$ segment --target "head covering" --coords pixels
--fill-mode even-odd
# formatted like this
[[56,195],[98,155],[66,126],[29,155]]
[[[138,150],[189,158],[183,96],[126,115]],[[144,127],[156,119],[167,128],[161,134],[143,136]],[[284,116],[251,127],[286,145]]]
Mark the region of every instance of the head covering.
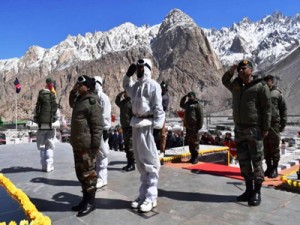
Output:
[[188,97],[193,97],[191,96],[196,97],[195,92],[192,91],[188,93]]
[[142,59],[139,59],[137,62],[137,66],[144,66],[144,73],[142,77],[138,78],[139,81],[144,80],[150,78],[151,78],[152,63],[150,59],[146,58]]
[[274,76],[270,74],[264,77],[264,81],[272,80],[273,81],[274,80]]
[[250,60],[246,59],[242,59],[244,60],[240,61],[237,67],[237,71],[239,71],[241,67],[246,66],[251,68],[251,69],[255,68],[253,66],[253,64]]
[[98,94],[103,92],[103,81],[101,77],[99,76],[95,76],[94,78],[96,83],[95,86],[95,88]]
[[46,81],[46,83],[53,83],[53,82],[52,78],[47,78]]
[[94,90],[95,86],[95,80],[89,77],[90,76],[83,75],[81,76],[79,76],[77,80],[77,84],[82,84],[89,88],[90,90]]
[[162,81],[160,85],[161,87],[161,89],[163,89],[167,90],[168,88],[168,86],[166,82],[164,81]]

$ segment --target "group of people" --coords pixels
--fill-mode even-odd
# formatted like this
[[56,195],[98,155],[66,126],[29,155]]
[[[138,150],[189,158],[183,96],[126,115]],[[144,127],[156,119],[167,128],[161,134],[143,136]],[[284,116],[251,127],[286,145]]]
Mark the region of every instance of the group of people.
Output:
[[[237,157],[240,165],[241,173],[245,180],[246,186],[245,192],[237,197],[237,201],[248,201],[249,206],[258,206],[262,200],[260,190],[265,176],[274,177],[278,176],[277,169],[280,155],[279,148],[280,133],[286,126],[286,106],[280,90],[273,85],[274,77],[270,75],[263,79],[253,77],[253,64],[248,60],[243,60],[237,65],[233,65],[222,77],[223,84],[232,92],[233,102],[233,117],[235,125],[235,138],[237,150]],[[167,87],[165,83],[160,84],[151,78],[152,72],[152,62],[148,59],[141,59],[130,65],[123,79],[123,91],[116,96],[115,103],[120,109],[120,121],[122,126],[127,163],[123,170],[127,171],[138,170],[141,182],[136,199],[132,201],[131,207],[145,213],[157,206],[158,186],[160,163],[158,149],[164,153],[168,140],[169,133],[165,128],[165,114],[169,101],[167,94]],[[109,98],[102,90],[103,82],[99,75],[93,78],[82,74],[77,80],[69,96],[69,104],[72,109],[71,132],[70,142],[73,148],[76,175],[81,184],[82,194],[82,199],[78,205],[72,207],[73,210],[78,212],[77,216],[84,216],[95,210],[95,199],[96,189],[107,185],[107,171],[109,146],[108,142],[111,125],[111,104]],[[203,125],[203,111],[200,100],[196,98],[196,93],[192,91],[181,98],[180,107],[184,109],[184,116],[183,121],[186,128],[186,138],[191,156],[189,162],[195,165],[198,161],[199,140],[198,133]],[[55,93],[50,89],[52,80],[48,80],[44,92],[49,93],[45,99],[51,100],[53,107],[48,107],[48,119],[34,117],[39,125],[37,144],[41,152],[41,160],[43,168],[47,172],[53,170],[53,136],[51,124],[57,119],[57,105],[55,101]],[[267,170],[263,172],[262,161],[265,155]],[[36,108],[36,112],[41,111],[41,102],[39,97]],[[233,79],[235,69],[239,75]],[[132,79],[135,73],[137,79]],[[156,141],[159,135],[160,142]]]

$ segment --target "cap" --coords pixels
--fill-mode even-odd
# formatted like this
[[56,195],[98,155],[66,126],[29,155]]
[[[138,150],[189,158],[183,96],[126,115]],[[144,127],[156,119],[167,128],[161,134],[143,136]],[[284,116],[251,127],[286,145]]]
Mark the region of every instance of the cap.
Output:
[[242,66],[247,66],[253,69],[253,64],[250,60],[246,59],[243,59],[243,60],[239,62],[237,69],[238,72]]
[[88,76],[84,75],[80,76],[79,76],[77,80],[77,84],[82,84],[86,86],[87,87],[92,90],[93,88],[94,90],[95,84],[95,80]]
[[46,83],[53,83],[53,82],[52,78],[47,78],[46,81]]
[[187,96],[189,97],[193,97],[191,96],[196,97],[195,92],[191,91],[192,92],[189,92]]
[[270,74],[264,77],[264,81],[272,80],[273,81],[274,80],[274,76]]

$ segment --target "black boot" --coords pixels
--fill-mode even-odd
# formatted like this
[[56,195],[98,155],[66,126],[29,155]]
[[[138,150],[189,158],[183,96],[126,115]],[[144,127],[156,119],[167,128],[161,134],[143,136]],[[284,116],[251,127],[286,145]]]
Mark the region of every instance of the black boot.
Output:
[[270,178],[274,178],[278,177],[278,173],[277,166],[278,168],[278,163],[274,163],[273,168],[272,166],[272,171],[270,173],[268,177]]
[[95,200],[95,196],[96,192],[94,191],[89,193],[88,194],[88,199],[86,203],[82,209],[78,212],[77,217],[82,217],[87,215],[96,209]]
[[272,161],[270,160],[266,160],[267,168],[265,172],[264,171],[264,176],[265,176],[269,177],[272,171]]
[[246,180],[246,188],[245,192],[241,195],[237,197],[237,200],[238,202],[249,201],[249,200],[253,194],[253,181],[251,180]]
[[255,181],[254,193],[252,195],[249,201],[248,200],[248,205],[251,206],[256,206],[260,205],[261,201],[261,191],[262,181]]
[[125,171],[129,172],[130,171],[134,171],[135,170],[135,166],[134,159],[132,162],[131,160],[128,166]]
[[88,195],[86,191],[83,191],[83,197],[81,201],[78,205],[74,206],[71,208],[73,212],[74,211],[80,211],[85,205],[88,199]]

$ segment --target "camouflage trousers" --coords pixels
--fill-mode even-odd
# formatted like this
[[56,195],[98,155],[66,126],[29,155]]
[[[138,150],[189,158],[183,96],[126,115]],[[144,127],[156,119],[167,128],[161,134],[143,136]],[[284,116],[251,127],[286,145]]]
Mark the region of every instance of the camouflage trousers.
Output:
[[237,158],[239,162],[241,173],[245,180],[254,180],[261,183],[264,179],[264,173],[262,165],[263,155],[263,146],[262,133],[260,127],[256,126],[251,126],[235,125],[235,140],[237,144],[236,146],[237,152]]
[[278,166],[278,165],[280,158],[280,151],[279,147],[280,143],[280,137],[279,124],[275,124],[277,125],[272,125],[272,126],[269,130],[268,134],[264,139],[264,156],[266,161]]
[[196,126],[186,127],[186,139],[188,143],[189,147],[189,150],[193,159],[198,157],[199,144],[198,129]]
[[80,149],[76,148],[76,149],[73,148],[74,159],[75,165],[75,169],[76,175],[78,179],[81,184],[83,192],[89,192],[87,193],[95,192],[96,190],[97,176],[95,168],[96,166],[96,152],[94,152],[89,149]]
[[133,162],[134,160],[134,155],[132,145],[132,127],[126,127],[122,128],[123,130],[124,147],[124,148],[128,162]]

